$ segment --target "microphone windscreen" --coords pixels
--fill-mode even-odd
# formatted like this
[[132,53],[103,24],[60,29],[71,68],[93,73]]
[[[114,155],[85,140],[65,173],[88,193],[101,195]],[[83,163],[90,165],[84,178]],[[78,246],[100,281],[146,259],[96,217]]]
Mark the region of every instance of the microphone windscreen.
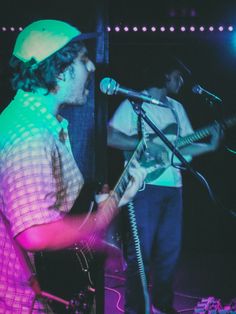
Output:
[[197,84],[192,87],[192,92],[196,94],[201,94],[202,93],[202,89],[200,85]]
[[118,85],[117,83],[114,79],[107,77],[106,77],[102,79],[100,83],[100,89],[103,93],[108,95],[112,95],[116,93],[117,85]]

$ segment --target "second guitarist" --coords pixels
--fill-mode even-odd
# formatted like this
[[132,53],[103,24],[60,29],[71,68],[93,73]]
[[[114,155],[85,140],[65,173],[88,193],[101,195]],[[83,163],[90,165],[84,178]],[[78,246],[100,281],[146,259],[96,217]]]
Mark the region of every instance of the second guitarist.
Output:
[[[146,188],[138,193],[133,201],[145,270],[148,279],[152,278],[151,304],[153,313],[168,314],[178,313],[173,306],[173,291],[172,286],[174,274],[180,251],[181,245],[182,213],[182,182],[180,169],[169,165],[158,178],[152,177],[146,180]],[[184,82],[182,65],[173,58],[166,58],[152,64],[145,69],[143,77],[145,81],[143,92],[164,103],[164,107],[143,103],[143,108],[148,116],[158,127],[171,137],[173,144],[179,138],[194,133],[182,104],[169,96],[178,94]],[[139,125],[137,116],[129,100],[125,100],[120,105],[109,122],[108,133],[108,145],[124,151],[126,157],[128,152],[134,150],[138,142]],[[144,300],[140,283],[134,247],[133,239],[128,237],[126,245],[127,249],[127,259],[125,301],[125,314],[144,314]],[[171,156],[160,140],[157,145],[153,132],[144,121],[140,127],[143,135],[147,138],[148,147],[146,157],[153,162],[162,166],[171,162]],[[208,144],[191,144],[182,148],[179,152],[190,157],[213,151],[219,146],[219,125],[211,127],[210,134],[210,140]]]

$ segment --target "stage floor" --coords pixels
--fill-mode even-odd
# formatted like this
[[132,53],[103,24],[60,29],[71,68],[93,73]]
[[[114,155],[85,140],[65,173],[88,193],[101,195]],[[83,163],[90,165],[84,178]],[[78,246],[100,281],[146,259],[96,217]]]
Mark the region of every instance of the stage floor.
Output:
[[[223,306],[230,305],[236,301],[236,256],[232,252],[222,253],[223,254],[217,253],[201,252],[201,254],[196,252],[187,252],[189,253],[182,254],[176,274],[174,286],[175,294],[174,304],[176,309],[181,313],[185,313],[187,314],[194,313],[198,303],[204,298],[210,301],[210,297],[218,301]],[[124,285],[125,281],[124,272],[120,266],[113,270],[108,266],[105,273],[105,314],[119,314],[124,312]]]

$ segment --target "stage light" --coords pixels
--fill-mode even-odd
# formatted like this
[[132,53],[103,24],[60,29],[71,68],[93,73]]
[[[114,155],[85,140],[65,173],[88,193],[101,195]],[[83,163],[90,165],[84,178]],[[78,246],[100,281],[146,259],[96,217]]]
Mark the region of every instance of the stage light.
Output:
[[175,30],[176,29],[172,26],[169,28],[170,32],[174,32]]
[[205,28],[204,26],[200,26],[199,28],[200,32],[202,32],[206,29]]
[[212,26],[210,26],[209,29],[210,32],[213,32],[214,31],[214,27]]
[[133,27],[133,31],[136,32],[138,31],[138,29],[135,25],[135,27]]
[[124,28],[125,33],[126,32],[130,31],[129,30],[129,29],[126,25]]
[[142,29],[143,32],[146,32],[147,31],[147,27],[145,26],[143,26]]
[[218,28],[221,33],[224,29],[224,27],[223,26],[219,26],[219,28]]
[[108,32],[111,32],[111,27],[108,26],[107,29]]
[[233,26],[229,26],[228,29],[228,31],[231,31],[229,32],[233,31]]
[[195,31],[195,27],[194,26],[190,26],[190,31],[193,32]]
[[165,27],[163,26],[161,26],[160,29],[161,32],[165,32]]
[[120,27],[118,26],[116,26],[115,29],[116,32],[119,32],[120,31]]
[[185,26],[181,26],[180,30],[182,31],[180,32],[185,32],[186,31],[186,27]]
[[16,30],[15,29],[14,27],[10,27],[10,29],[12,32]]
[[6,27],[2,27],[2,31],[5,32],[7,30]]
[[152,26],[151,29],[152,32],[155,32],[156,31],[156,27]]

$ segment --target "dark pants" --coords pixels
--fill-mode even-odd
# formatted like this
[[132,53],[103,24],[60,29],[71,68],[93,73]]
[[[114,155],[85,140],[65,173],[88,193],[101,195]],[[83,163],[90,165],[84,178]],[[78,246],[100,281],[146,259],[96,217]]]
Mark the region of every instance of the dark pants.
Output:
[[[145,190],[137,193],[134,201],[134,205],[143,261],[148,282],[152,284],[151,293],[151,303],[156,307],[168,305],[172,305],[173,299],[173,294],[172,285],[174,273],[180,252],[181,242],[182,216],[182,188],[156,186],[152,185],[146,185]],[[125,309],[127,314],[144,314],[144,301],[143,292],[140,279],[134,245],[134,239],[130,235],[126,242],[127,247],[126,258],[127,263],[126,276],[126,293],[125,291],[126,302]]]

